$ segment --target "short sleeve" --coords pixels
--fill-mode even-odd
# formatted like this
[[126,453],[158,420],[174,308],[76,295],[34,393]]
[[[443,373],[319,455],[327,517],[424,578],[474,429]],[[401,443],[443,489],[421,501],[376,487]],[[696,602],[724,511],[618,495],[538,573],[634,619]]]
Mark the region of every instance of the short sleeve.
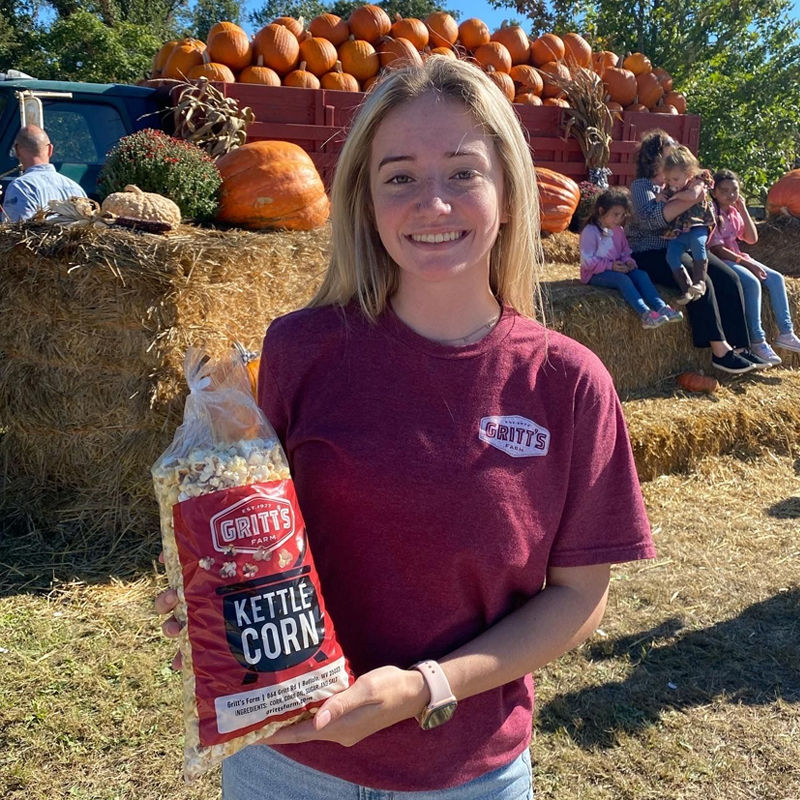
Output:
[[654,558],[655,554],[648,521],[621,406],[610,377],[600,362],[595,358],[596,363],[582,374],[579,380],[574,403],[574,438],[565,505],[548,561],[551,567],[571,567]]
[[3,201],[3,208],[5,212],[5,218],[10,222],[16,222],[27,219],[33,216],[38,209],[38,205],[33,198],[29,198],[25,193],[21,192],[13,181],[6,191]]
[[259,405],[277,434],[286,451],[286,433],[288,426],[288,410],[276,374],[279,370],[280,364],[280,351],[276,347],[268,329],[264,339],[259,367],[258,386],[258,401]]

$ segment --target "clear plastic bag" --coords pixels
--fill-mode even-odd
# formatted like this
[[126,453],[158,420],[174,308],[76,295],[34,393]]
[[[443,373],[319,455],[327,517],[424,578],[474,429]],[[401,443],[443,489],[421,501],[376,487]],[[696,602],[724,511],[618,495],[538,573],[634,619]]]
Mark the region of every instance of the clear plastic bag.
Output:
[[244,747],[286,725],[311,716],[327,697],[348,687],[353,679],[325,608],[286,458],[274,431],[254,400],[247,371],[239,355],[233,351],[215,364],[201,349],[189,349],[184,364],[189,390],[182,422],[172,443],[151,469],[160,510],[162,538],[168,579],[180,599],[174,615],[184,624],[179,642],[183,665],[183,709],[186,738],[183,772],[187,782]]

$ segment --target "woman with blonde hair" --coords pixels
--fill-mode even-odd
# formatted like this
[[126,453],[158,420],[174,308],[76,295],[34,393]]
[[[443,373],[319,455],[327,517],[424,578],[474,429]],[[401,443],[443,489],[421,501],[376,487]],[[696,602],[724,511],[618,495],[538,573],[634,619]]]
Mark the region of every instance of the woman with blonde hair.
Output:
[[[540,252],[536,182],[529,150],[511,105],[484,74],[469,64],[433,57],[422,66],[392,72],[369,94],[341,153],[332,190],[332,254],[327,274],[311,305],[272,322],[265,337],[259,386],[260,402],[288,454],[328,610],[357,678],[350,688],[324,702],[313,719],[282,729],[262,744],[249,747],[223,762],[224,800],[324,800],[401,797],[411,800],[524,800],[532,797],[530,759],[533,694],[531,674],[587,638],[603,616],[612,562],[654,557],[653,547],[622,414],[610,377],[592,352],[534,320]],[[172,594],[158,599],[159,611],[171,611]],[[165,631],[174,636],[177,626],[168,619]]]

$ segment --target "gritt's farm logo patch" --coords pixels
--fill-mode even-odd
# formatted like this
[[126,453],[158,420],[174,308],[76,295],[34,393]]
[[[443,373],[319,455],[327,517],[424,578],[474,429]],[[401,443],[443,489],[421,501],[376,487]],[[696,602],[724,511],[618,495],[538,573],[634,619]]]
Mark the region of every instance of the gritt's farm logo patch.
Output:
[[483,441],[513,457],[522,457],[543,456],[548,453],[550,440],[550,432],[529,419],[518,415],[494,416],[481,418],[479,438]]
[[214,515],[210,521],[214,550],[223,553],[233,545],[236,551],[242,552],[257,551],[260,547],[269,550],[277,547],[289,539],[295,532],[295,516],[292,504],[289,500],[275,497],[261,496],[250,496],[234,504]]

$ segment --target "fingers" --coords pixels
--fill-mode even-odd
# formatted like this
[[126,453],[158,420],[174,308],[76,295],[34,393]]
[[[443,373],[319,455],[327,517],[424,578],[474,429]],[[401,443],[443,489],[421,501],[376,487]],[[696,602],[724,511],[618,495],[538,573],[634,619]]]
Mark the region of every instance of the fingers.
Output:
[[171,666],[173,670],[178,671],[182,671],[182,658],[179,650],[174,657]]
[[183,626],[173,615],[163,622],[161,628],[164,635],[168,638],[176,638],[179,636]]
[[178,604],[178,594],[172,589],[168,589],[161,593],[155,598],[154,605],[155,611],[159,614],[166,614],[172,612]]
[[158,559],[159,563],[164,564],[165,562],[165,555],[163,550],[159,553]]

